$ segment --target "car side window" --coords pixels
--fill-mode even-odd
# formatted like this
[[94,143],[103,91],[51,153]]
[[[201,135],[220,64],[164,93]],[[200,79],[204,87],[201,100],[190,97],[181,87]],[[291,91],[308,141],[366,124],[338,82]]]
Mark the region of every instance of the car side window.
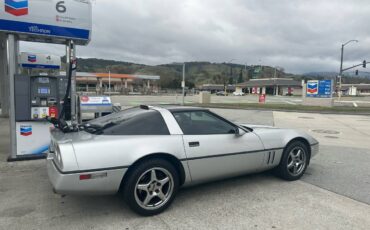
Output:
[[185,135],[197,135],[218,134],[230,134],[235,133],[235,127],[231,124],[216,116],[209,112],[205,111],[187,111],[183,112],[174,112],[173,114],[180,127]]
[[116,124],[114,124],[102,130],[102,135],[170,135],[169,131],[165,122],[161,114],[157,111],[147,111],[147,112],[139,114],[130,118],[130,119],[123,120]]

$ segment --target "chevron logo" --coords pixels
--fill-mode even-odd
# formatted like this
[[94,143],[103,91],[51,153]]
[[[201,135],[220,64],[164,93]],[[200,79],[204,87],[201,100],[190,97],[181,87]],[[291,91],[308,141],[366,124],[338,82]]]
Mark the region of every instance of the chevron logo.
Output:
[[20,130],[20,135],[24,136],[28,136],[32,135],[32,126],[30,125],[21,125]]
[[28,13],[28,0],[5,0],[5,12],[6,12],[15,16],[20,16],[27,15]]
[[33,63],[37,61],[37,59],[36,55],[28,55],[28,62],[32,62]]
[[307,93],[310,94],[318,94],[318,82],[316,81],[312,82],[308,82],[307,85]]

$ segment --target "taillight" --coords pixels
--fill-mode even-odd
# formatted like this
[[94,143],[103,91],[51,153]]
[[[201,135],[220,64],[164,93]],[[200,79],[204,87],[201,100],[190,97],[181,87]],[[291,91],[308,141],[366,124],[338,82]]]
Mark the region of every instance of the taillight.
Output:
[[91,174],[83,174],[79,176],[80,181],[81,180],[84,180],[91,179]]
[[84,174],[79,175],[79,179],[82,180],[94,179],[107,177],[107,172],[102,172],[98,173]]

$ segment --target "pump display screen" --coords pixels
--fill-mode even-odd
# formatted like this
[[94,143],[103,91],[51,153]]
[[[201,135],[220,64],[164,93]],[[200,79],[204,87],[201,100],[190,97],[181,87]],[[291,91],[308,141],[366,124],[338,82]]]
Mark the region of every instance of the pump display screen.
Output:
[[39,87],[38,90],[38,94],[50,94],[50,90],[49,87]]
[[49,83],[49,78],[43,77],[39,78],[38,77],[38,82],[41,83],[45,84]]

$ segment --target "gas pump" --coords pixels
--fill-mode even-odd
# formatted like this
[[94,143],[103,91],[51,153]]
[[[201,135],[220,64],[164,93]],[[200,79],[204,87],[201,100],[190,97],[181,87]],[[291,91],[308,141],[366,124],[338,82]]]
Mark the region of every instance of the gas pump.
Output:
[[[50,118],[59,119],[59,113],[65,105],[64,100],[68,85],[68,76],[58,76],[60,65],[60,58],[54,58],[55,62],[51,63],[50,55],[36,54],[29,54],[25,56],[32,56],[32,59],[20,58],[20,66],[28,71],[31,75],[18,75],[14,75],[14,89],[15,111],[15,125],[17,152],[17,157],[42,157],[47,153],[50,141],[50,128],[54,126],[45,119]],[[32,75],[33,70],[36,69],[50,69],[51,67],[57,71],[51,71],[47,74],[36,75]],[[21,54],[21,57],[26,55]]]
[[62,104],[60,92],[65,88],[64,79],[54,76],[31,76],[15,75],[15,102],[16,132],[17,156],[38,156],[42,157],[48,150],[50,139],[49,131],[52,126],[45,118],[50,117],[58,118],[58,110],[60,110]]
[[[1,76],[0,78],[6,97],[1,97],[2,106],[7,108],[1,110],[1,115],[8,115],[9,119],[10,135],[9,134],[10,148],[9,161],[43,157],[50,140],[49,128],[55,125],[48,122],[44,117],[55,117],[50,121],[66,124],[65,120],[71,120],[71,127],[76,127],[78,119],[76,108],[76,84],[75,80],[76,62],[76,45],[86,45],[90,42],[92,26],[92,5],[90,0],[78,1],[56,1],[52,0],[34,1],[0,1],[0,9],[7,9],[0,14],[0,43],[6,45],[6,54],[0,53],[1,57],[5,56],[6,61],[0,63],[7,72],[5,77]],[[67,68],[67,78],[58,77],[59,74],[50,74],[42,75],[34,74],[20,75],[20,68],[43,68],[38,64],[39,56],[33,54],[25,55],[27,61],[25,66],[21,66],[22,62],[18,59],[20,41],[58,44],[64,46],[66,50]],[[46,61],[53,59],[46,56],[45,64],[51,64]],[[15,11],[20,7],[18,2],[22,2],[21,11]],[[14,10],[8,11],[9,7]],[[48,66],[52,68],[53,64]]]
[[58,119],[59,113],[64,102],[63,98],[66,92],[67,82],[66,76],[35,76],[15,75],[15,111],[16,121],[41,121],[48,117]]

